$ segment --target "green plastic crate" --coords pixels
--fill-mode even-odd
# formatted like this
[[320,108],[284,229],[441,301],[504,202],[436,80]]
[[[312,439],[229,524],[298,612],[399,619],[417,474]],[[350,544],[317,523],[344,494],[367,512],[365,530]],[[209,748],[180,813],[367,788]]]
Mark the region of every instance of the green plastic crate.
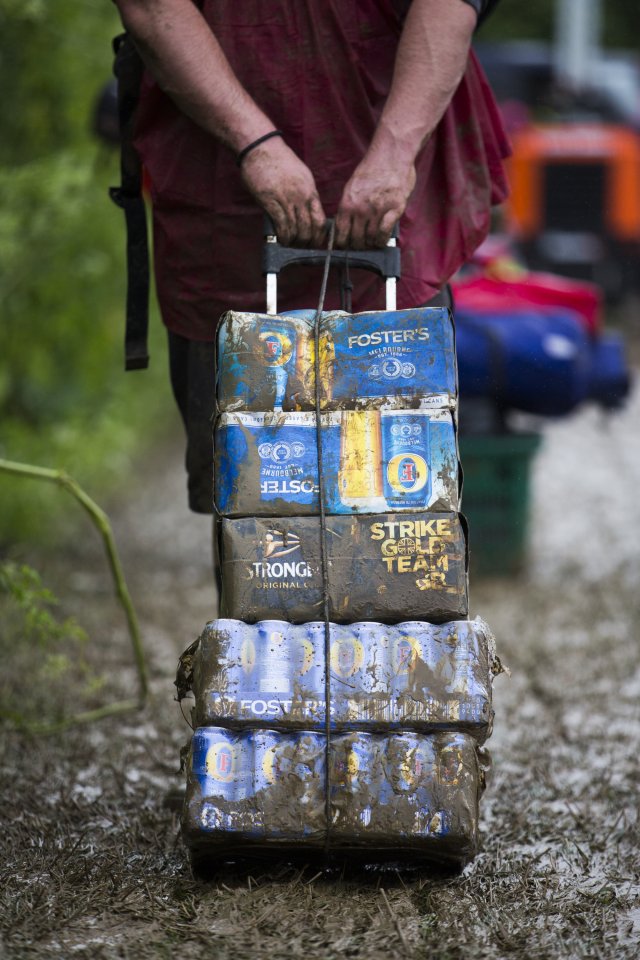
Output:
[[528,541],[528,522],[530,491],[530,470],[532,459],[541,442],[540,434],[506,434],[461,436],[459,440],[460,453],[464,476],[462,510],[469,520],[470,570],[481,575],[514,575],[524,567]]

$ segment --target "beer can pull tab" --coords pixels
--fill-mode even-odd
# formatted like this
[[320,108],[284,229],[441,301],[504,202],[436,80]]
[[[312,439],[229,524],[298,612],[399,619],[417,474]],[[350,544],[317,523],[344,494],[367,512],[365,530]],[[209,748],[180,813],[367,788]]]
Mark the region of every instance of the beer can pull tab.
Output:
[[[385,248],[373,250],[357,251],[333,250],[331,254],[331,266],[346,266],[368,270],[377,274],[385,280],[385,310],[390,311],[396,310],[396,284],[401,275],[400,249],[397,245],[399,230],[397,224]],[[266,279],[266,313],[274,316],[277,312],[277,278],[281,270],[294,264],[323,266],[327,256],[327,251],[285,247],[279,244],[272,219],[265,214],[265,241],[263,249],[263,274]]]

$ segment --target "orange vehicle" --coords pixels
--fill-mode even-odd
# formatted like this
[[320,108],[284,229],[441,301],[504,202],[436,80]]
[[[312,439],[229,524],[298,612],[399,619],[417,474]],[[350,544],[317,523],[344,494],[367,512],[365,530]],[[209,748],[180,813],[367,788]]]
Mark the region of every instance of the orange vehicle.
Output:
[[513,156],[510,162],[511,196],[507,206],[507,219],[527,262],[533,268],[546,269],[594,281],[601,285],[609,299],[618,299],[635,283],[640,261],[640,135],[627,127],[597,123],[574,122],[526,126],[512,135]]

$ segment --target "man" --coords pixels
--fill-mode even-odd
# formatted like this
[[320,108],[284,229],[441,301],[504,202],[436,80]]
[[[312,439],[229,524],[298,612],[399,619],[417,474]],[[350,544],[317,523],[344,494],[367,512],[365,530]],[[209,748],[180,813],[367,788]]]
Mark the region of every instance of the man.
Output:
[[[506,193],[500,160],[509,152],[485,81],[468,50],[478,20],[497,0],[146,0],[114,0],[148,68],[139,109],[136,143],[152,183],[156,285],[163,318],[169,330],[172,385],[187,428],[190,507],[198,512],[211,512],[211,447],[209,419],[213,404],[213,342],[217,320],[225,309],[258,310],[264,306],[261,275],[262,209],[272,215],[281,243],[322,247],[326,216],[336,216],[336,246],[353,249],[382,246],[400,219],[404,275],[398,291],[398,306],[414,306],[432,299],[487,233],[490,206]],[[316,301],[319,275],[305,268],[283,275],[280,291],[282,308],[308,307]],[[375,279],[364,273],[354,280],[354,308],[368,309],[381,303]],[[326,302],[328,308],[338,305],[330,291]]]

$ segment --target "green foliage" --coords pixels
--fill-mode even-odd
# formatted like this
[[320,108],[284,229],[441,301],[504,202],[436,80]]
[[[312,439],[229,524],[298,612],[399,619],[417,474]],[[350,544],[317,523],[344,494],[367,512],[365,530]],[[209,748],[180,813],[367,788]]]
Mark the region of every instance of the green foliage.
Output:
[[[65,151],[16,169],[0,171],[0,262],[2,266],[0,297],[3,303],[3,353],[5,364],[0,382],[0,405],[5,414],[25,422],[44,426],[57,421],[93,390],[103,392],[113,371],[109,362],[115,360],[115,333],[120,338],[121,330],[110,326],[103,307],[113,307],[113,295],[124,296],[116,243],[121,226],[119,212],[108,207],[104,194],[100,197],[90,156]],[[98,200],[104,200],[103,216],[95,216]]]
[[38,573],[31,567],[8,562],[0,565],[0,596],[12,598],[15,613],[21,618],[20,642],[35,645],[42,648],[65,639],[81,643],[86,642],[86,634],[73,619],[67,619],[61,623],[57,620],[52,611],[59,603],[53,592],[44,586]]
[[91,110],[96,94],[110,74],[110,38],[120,29],[115,5],[105,0],[0,0],[0,35],[2,39],[0,58],[0,88],[3,92],[0,108],[0,164],[13,164],[27,162],[89,139]]
[[[120,29],[115,7],[107,0],[0,0],[0,80],[4,94],[0,104],[0,361],[0,457],[66,470],[99,497],[126,481],[135,453],[141,454],[158,435],[170,406],[160,343],[164,340],[156,322],[152,343],[154,359],[150,373],[123,374],[123,347],[125,279],[123,214],[108,200],[107,187],[119,177],[117,152],[96,145],[89,130],[96,93],[111,76],[111,38]],[[59,491],[4,476],[0,481],[0,547],[20,538],[48,539],[77,522],[77,512],[61,506]]]
[[[0,567],[0,615],[3,625],[0,635],[0,655],[4,664],[0,682],[0,699],[3,716],[21,714],[27,719],[60,721],[66,716],[65,703],[71,703],[78,698],[91,698],[103,687],[103,679],[95,674],[86,660],[87,635],[73,618],[60,619],[55,612],[60,603],[53,593],[43,585],[39,575],[32,567],[4,562]],[[56,714],[51,716],[52,704],[56,704]]]
[[[107,200],[107,179],[97,164],[97,148],[87,146],[81,150],[59,152],[12,170],[0,170],[0,301],[4,306],[0,334],[0,414],[4,426],[0,438],[0,457],[65,469],[98,496],[126,480],[135,451],[143,452],[157,436],[168,414],[169,393],[161,355],[164,345],[159,323],[154,323],[150,372],[123,374],[124,256],[124,226],[122,213]],[[31,537],[47,538],[76,520],[76,512],[61,508],[59,492],[9,478],[0,478],[0,543]]]
[[[538,0],[534,3],[524,4],[518,0],[501,0],[495,11],[487,20],[480,30],[479,39],[489,41],[521,39],[549,41],[553,39],[555,11],[558,0]],[[602,42],[604,46],[617,47],[640,50],[640,35],[637,29],[638,19],[638,0],[602,0],[601,8],[602,24]]]

